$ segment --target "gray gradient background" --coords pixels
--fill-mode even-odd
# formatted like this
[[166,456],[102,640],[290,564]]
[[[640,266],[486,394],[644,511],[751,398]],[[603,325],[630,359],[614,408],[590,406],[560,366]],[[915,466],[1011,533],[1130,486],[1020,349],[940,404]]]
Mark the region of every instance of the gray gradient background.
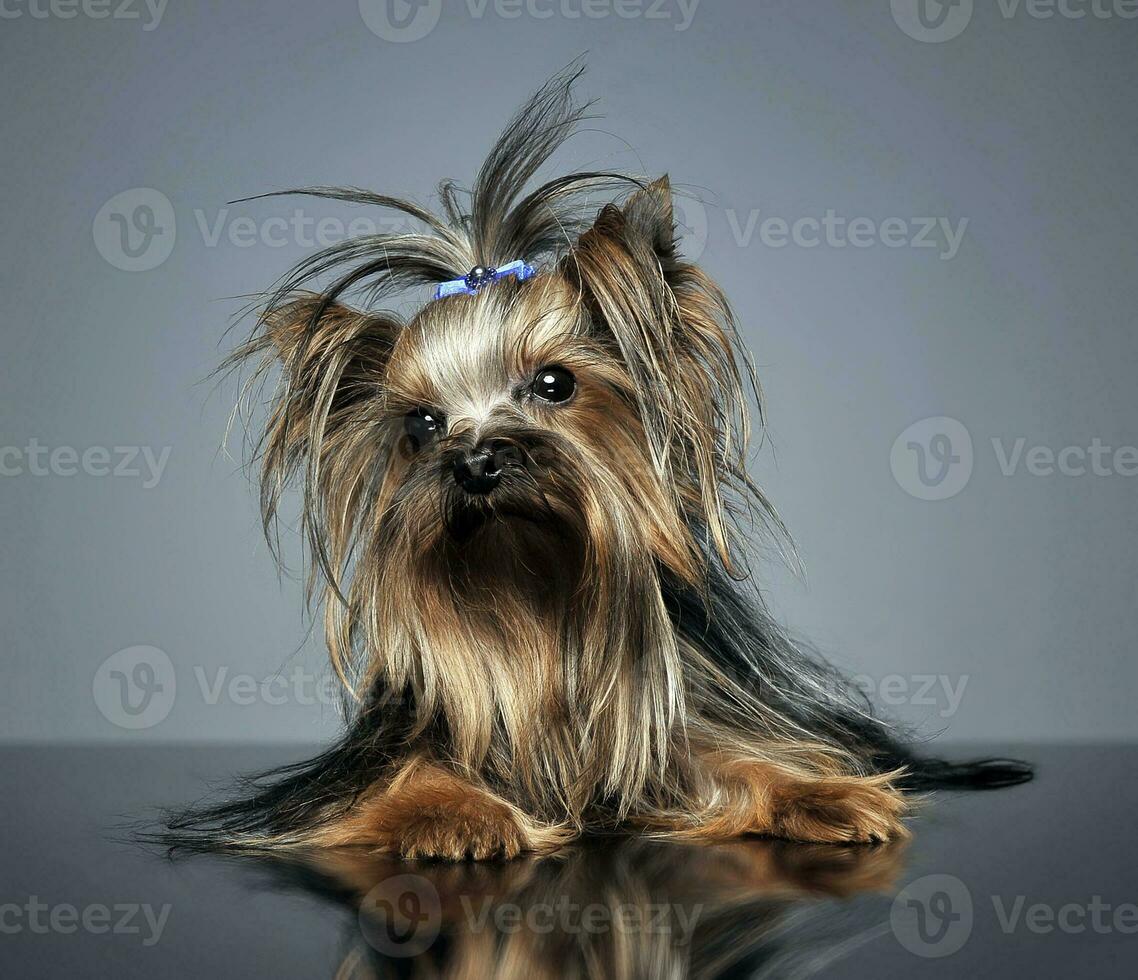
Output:
[[[137,20],[18,16],[0,20],[0,75],[5,89],[0,250],[2,445],[172,447],[159,485],[101,476],[1,476],[3,661],[0,736],[9,740],[318,739],[336,728],[336,711],[318,705],[206,702],[193,669],[267,676],[296,664],[322,672],[322,646],[306,636],[298,583],[278,578],[260,535],[251,485],[219,448],[235,390],[201,383],[230,344],[221,337],[243,294],[267,285],[306,248],[206,244],[195,211],[210,225],[228,199],[289,186],[345,182],[428,200],[438,177],[469,179],[507,114],[550,72],[588,50],[584,95],[600,97],[604,119],[562,153],[562,170],[596,164],[664,173],[705,204],[705,264],[732,297],[769,397],[770,435],[753,468],[795,534],[809,575],[803,583],[771,564],[763,579],[777,612],[840,663],[879,682],[934,673],[967,685],[956,712],[903,695],[893,710],[922,729],[961,739],[1134,739],[1137,477],[1001,475],[991,438],[1051,446],[1138,445],[1135,229],[1138,224],[1138,20],[1012,17],[980,3],[964,33],[944,43],[920,43],[899,30],[887,3],[702,1],[685,31],[672,1],[664,18],[605,16],[472,16],[466,3],[448,3],[436,28],[416,43],[391,43],[367,28],[355,0],[300,4],[171,1],[152,31]],[[765,217],[968,218],[963,244],[950,262],[928,248],[776,247],[732,235],[754,207]],[[125,731],[100,714],[91,690],[97,668],[109,655],[138,643],[161,647],[175,663],[179,690],[168,718],[145,731]],[[919,501],[900,488],[890,467],[890,446],[911,422],[946,414],[968,427],[977,453],[971,482],[949,501]],[[121,272],[95,249],[93,219],[108,198],[134,187],[158,188],[174,205],[178,233],[171,257],[151,271]],[[291,202],[234,205],[228,219],[291,215]],[[358,217],[360,210],[306,203],[305,215]]]

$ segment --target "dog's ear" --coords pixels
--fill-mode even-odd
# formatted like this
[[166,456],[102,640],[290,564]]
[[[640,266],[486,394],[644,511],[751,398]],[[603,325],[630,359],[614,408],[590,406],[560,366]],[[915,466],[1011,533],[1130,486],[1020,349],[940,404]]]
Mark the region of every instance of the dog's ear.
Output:
[[386,315],[361,312],[341,303],[328,300],[318,294],[300,294],[284,301],[273,304],[262,313],[259,319],[260,331],[285,366],[300,369],[306,365],[313,366],[326,354],[336,347],[344,348],[343,352],[355,358],[371,358],[375,366],[382,369],[400,326]]
[[677,248],[670,185],[666,177],[637,189],[621,207],[607,204],[564,259],[561,271],[580,295],[593,330],[614,342],[631,378],[628,396],[638,404],[654,466],[675,493],[676,504],[697,536],[707,536],[728,570],[734,568],[728,513],[738,503],[762,499],[745,474],[744,458],[749,426],[744,377],[753,381],[749,363],[739,347],[731,311],[721,291],[697,266],[684,262]]
[[611,203],[601,209],[591,229],[581,236],[576,248],[584,253],[602,252],[609,248],[618,248],[647,273],[662,273],[666,279],[680,266],[669,177],[664,176],[636,190],[621,207]]
[[665,175],[630,196],[622,210],[627,229],[626,238],[632,248],[643,247],[647,248],[661,267],[666,276],[675,269],[677,262],[677,243],[670,179]]
[[336,437],[361,411],[366,417],[381,399],[383,377],[400,325],[387,315],[365,313],[315,295],[303,295],[269,307],[260,318],[260,337],[253,340],[262,354],[281,363],[281,380],[272,421],[283,425],[289,453],[305,452],[316,443],[326,452],[328,439]]
[[232,365],[254,360],[252,385],[279,365],[279,377],[267,421],[255,451],[261,462],[261,505],[267,532],[275,516],[283,489],[303,473],[304,522],[316,560],[332,583],[345,551],[362,492],[385,457],[386,434],[383,424],[384,375],[401,323],[387,315],[362,312],[316,294],[300,294],[272,304],[260,315],[255,335],[229,358]]

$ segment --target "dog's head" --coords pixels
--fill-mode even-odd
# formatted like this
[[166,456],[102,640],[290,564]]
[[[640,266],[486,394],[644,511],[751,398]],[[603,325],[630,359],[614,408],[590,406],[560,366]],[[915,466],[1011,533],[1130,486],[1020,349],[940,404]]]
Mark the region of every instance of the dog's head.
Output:
[[[423,232],[351,240],[304,262],[268,300],[253,339],[236,355],[281,364],[281,379],[261,449],[265,516],[270,519],[291,476],[304,476],[304,521],[317,566],[327,584],[329,640],[339,668],[362,652],[369,679],[382,672],[389,684],[413,686],[420,703],[451,705],[452,715],[493,688],[494,700],[529,671],[531,697],[544,697],[555,676],[560,698],[653,699],[670,714],[678,695],[676,643],[660,593],[661,575],[697,588],[710,560],[733,566],[733,507],[761,501],[742,466],[747,436],[746,361],[736,356],[735,331],[727,304],[713,283],[678,254],[668,179],[650,183],[614,174],[578,173],[551,181],[523,195],[523,187],[580,118],[563,76],[538,93],[499,139],[466,200],[444,183],[441,218],[405,202],[354,191],[355,199],[400,209],[425,225]],[[430,301],[410,320],[349,305],[352,289],[362,289],[369,307],[385,291],[464,277],[473,266],[500,267],[517,259],[537,268],[525,279],[509,276]],[[348,268],[322,292],[301,291],[313,276]],[[626,193],[598,211],[583,199],[602,189]],[[480,720],[479,745],[488,741],[491,718]]]
[[[610,208],[556,265],[521,284],[506,278],[472,295],[460,294],[432,302],[403,327],[334,309],[323,316],[391,333],[384,362],[372,364],[372,403],[355,409],[378,412],[385,462],[373,505],[381,516],[384,553],[406,563],[438,558],[452,574],[485,580],[509,568],[548,582],[585,565],[592,573],[621,558],[660,563],[687,581],[697,575],[698,553],[691,526],[723,528],[716,488],[722,476],[725,433],[719,400],[737,383],[723,320],[710,309],[693,270],[674,267],[672,283],[665,278],[661,259],[671,260],[671,214],[666,181],[636,193],[623,210]],[[651,202],[658,208],[667,255],[660,255],[629,217]],[[679,276],[696,288],[683,292]]]

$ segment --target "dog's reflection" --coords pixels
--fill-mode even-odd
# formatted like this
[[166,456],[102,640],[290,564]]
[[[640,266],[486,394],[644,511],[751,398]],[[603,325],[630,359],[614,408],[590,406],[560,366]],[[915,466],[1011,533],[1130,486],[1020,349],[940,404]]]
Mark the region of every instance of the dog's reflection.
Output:
[[714,846],[693,846],[648,840],[595,840],[547,857],[501,863],[406,863],[348,849],[256,858],[257,867],[269,870],[274,887],[304,890],[352,911],[348,950],[335,975],[344,978],[414,977],[497,978],[657,978],[809,975],[880,929],[880,908],[874,916],[851,899],[860,894],[888,891],[903,867],[901,846],[841,847],[748,839]]

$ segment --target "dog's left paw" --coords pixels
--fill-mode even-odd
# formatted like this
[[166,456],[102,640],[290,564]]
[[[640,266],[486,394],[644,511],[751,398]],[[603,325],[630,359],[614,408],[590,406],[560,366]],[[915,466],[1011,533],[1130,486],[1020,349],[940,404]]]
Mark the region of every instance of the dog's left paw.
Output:
[[910,835],[901,818],[909,807],[901,793],[884,777],[832,777],[781,787],[774,802],[771,832],[778,836],[797,841],[824,843],[861,843],[904,840]]

